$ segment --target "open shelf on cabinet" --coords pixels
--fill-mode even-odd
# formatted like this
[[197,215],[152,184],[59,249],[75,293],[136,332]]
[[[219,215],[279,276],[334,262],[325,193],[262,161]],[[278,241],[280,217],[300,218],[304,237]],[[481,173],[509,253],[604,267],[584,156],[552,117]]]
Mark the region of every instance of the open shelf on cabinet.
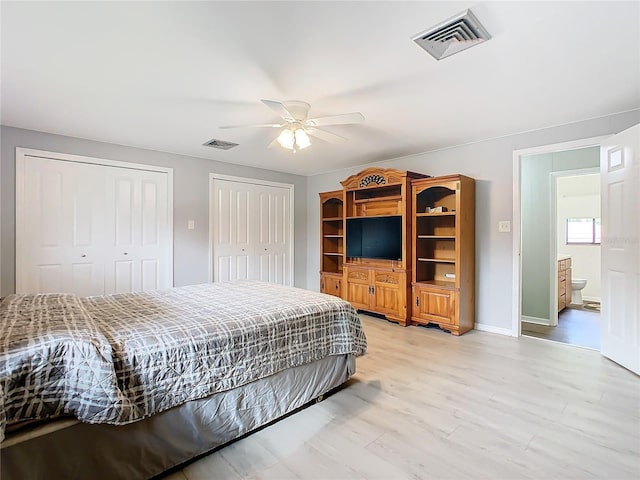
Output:
[[474,324],[474,280],[475,248],[474,244],[475,228],[475,184],[473,179],[460,175],[449,176],[412,181],[413,207],[414,214],[412,234],[413,242],[413,255],[412,259],[413,275],[412,289],[414,306],[412,320],[416,324],[435,323],[457,335],[472,329]]
[[344,223],[343,218],[344,212],[343,191],[335,191],[320,194],[321,206],[321,263],[320,267],[322,272],[328,274],[342,274],[343,270],[344,256]]

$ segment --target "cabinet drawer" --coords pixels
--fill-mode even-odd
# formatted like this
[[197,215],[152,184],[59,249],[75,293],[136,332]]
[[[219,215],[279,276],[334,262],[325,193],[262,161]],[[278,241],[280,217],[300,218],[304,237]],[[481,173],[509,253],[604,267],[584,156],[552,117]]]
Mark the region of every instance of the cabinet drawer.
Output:
[[558,312],[559,312],[565,308],[566,308],[567,305],[566,300],[566,294],[561,294],[563,295],[559,295],[558,300]]

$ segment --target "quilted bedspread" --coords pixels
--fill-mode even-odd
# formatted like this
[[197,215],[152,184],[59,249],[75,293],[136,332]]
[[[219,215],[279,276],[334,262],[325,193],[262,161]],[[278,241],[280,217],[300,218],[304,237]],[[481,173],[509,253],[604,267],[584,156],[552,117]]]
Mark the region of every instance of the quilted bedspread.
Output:
[[330,355],[348,354],[363,355],[366,349],[366,339],[356,312],[350,304],[338,298],[305,290],[258,282],[241,282],[197,285],[160,291],[82,298],[67,294],[11,295],[0,301],[0,440],[4,438],[5,425],[28,419],[44,419],[68,414],[88,423],[127,424],[191,400],[236,387],[294,366],[306,364]]

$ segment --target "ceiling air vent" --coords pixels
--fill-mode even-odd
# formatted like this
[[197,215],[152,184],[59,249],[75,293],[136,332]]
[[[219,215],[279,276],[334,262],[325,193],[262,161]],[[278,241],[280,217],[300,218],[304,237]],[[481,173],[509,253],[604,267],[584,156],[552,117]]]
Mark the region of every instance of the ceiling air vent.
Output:
[[492,38],[469,9],[467,10],[417,35],[412,38],[417,44],[438,60],[447,57]]
[[216,139],[213,139],[203,144],[205,146],[226,150],[228,150],[234,147],[238,146],[238,144],[236,143],[224,141]]

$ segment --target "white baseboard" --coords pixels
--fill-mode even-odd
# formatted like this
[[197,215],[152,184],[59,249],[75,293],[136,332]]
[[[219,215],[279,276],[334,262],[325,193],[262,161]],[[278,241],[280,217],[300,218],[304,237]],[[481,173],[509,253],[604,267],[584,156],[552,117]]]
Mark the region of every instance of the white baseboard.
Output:
[[550,320],[537,317],[533,317],[521,315],[521,321],[524,322],[541,325],[550,326]]
[[476,323],[474,328],[480,331],[484,331],[508,336],[512,336],[512,330],[507,328],[497,327],[491,325],[483,324]]

